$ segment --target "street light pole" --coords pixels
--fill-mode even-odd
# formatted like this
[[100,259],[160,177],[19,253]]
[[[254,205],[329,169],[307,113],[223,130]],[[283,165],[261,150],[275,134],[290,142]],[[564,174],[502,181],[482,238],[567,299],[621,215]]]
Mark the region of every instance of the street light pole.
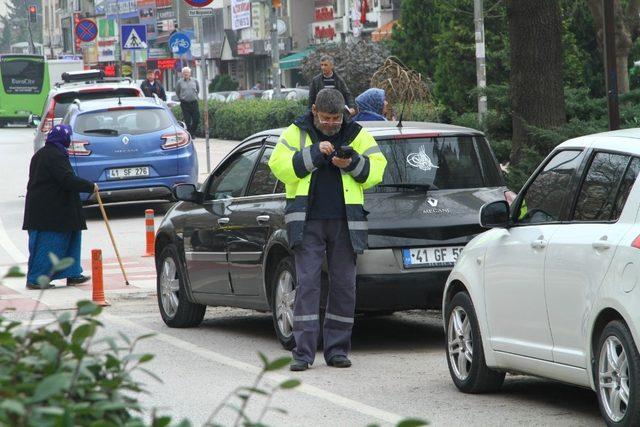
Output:
[[276,8],[274,6],[274,0],[271,0],[270,9],[271,43],[272,71],[273,91],[273,99],[279,99],[281,91],[280,88],[281,84],[280,73],[280,65],[279,67],[280,57],[277,24]]
[[487,84],[486,77],[485,37],[483,11],[483,0],[474,0],[474,14],[476,61],[477,86],[478,92],[478,121],[482,123],[487,111],[487,97],[484,92]]
[[116,15],[117,27],[116,31],[118,35],[118,44],[117,49],[118,53],[117,62],[117,66],[119,75],[122,76],[122,55],[121,24],[120,13],[119,0],[116,0]]

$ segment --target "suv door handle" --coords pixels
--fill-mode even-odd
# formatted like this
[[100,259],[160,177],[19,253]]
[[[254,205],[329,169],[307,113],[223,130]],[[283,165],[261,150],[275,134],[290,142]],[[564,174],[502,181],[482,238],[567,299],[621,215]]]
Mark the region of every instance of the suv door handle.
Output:
[[229,223],[230,219],[227,217],[222,217],[217,220],[218,224],[222,225],[225,224]]
[[531,242],[531,247],[534,249],[542,249],[546,248],[548,242],[546,240],[542,239],[538,239]]
[[258,215],[256,218],[257,222],[260,224],[262,224],[267,222],[270,220],[270,216],[268,215]]

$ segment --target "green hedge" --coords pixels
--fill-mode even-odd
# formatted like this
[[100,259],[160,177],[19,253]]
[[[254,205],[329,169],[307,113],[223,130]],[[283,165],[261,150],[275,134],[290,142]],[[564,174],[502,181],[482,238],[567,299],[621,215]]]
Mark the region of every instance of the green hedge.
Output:
[[[209,132],[211,137],[234,140],[241,140],[255,133],[274,128],[286,127],[307,110],[306,103],[297,101],[277,100],[268,101],[264,100],[240,100],[232,102],[209,101]],[[201,118],[201,124],[196,136],[204,137],[203,128],[203,106],[201,102],[200,106]],[[177,119],[182,121],[182,115],[179,107],[175,107],[173,111]]]
[[[211,137],[216,138],[235,140],[241,140],[255,133],[274,128],[287,127],[299,116],[307,111],[307,100],[294,101],[284,100],[240,100],[232,102],[209,101],[209,131]],[[411,108],[407,107],[404,116],[405,121],[439,122],[441,108],[433,104],[415,103]],[[201,123],[196,136],[203,137],[203,120],[204,112],[202,103],[200,103]],[[181,107],[175,107],[173,111],[177,119],[182,121]],[[397,116],[401,112],[397,111]]]

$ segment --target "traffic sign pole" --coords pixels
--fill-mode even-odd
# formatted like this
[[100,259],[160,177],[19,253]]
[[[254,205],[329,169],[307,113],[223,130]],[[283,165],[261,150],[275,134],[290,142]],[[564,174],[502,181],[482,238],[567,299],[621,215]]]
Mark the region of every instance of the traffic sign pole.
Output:
[[194,17],[194,20],[198,23],[200,44],[200,65],[203,84],[202,83],[203,99],[203,107],[204,111],[203,118],[203,124],[205,137],[207,172],[211,172],[211,155],[209,133],[208,99],[208,80],[205,54],[204,47],[204,31],[203,16]]

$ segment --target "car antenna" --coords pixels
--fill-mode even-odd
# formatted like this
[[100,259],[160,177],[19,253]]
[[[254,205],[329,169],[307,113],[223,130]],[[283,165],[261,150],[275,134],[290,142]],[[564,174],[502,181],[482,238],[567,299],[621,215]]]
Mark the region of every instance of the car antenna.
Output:
[[398,123],[397,124],[397,128],[401,128],[400,129],[404,126],[402,125],[403,117],[406,105],[406,93],[402,103],[402,109],[400,114]]
[[121,96],[119,94],[118,99],[118,105],[121,106],[122,104],[121,100]]

